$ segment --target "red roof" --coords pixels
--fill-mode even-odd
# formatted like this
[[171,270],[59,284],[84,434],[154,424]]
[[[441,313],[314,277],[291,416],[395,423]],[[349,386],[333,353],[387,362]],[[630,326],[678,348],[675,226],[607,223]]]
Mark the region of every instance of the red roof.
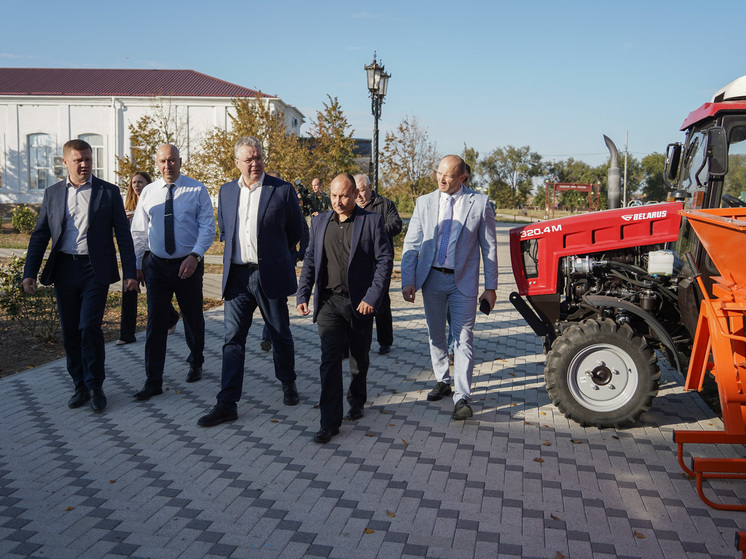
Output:
[[[228,82],[191,70],[159,69],[68,69],[46,68],[0,68],[0,95],[67,96],[122,96],[141,97],[164,96],[225,97],[254,97],[257,91]],[[262,97],[272,97],[263,93]]]

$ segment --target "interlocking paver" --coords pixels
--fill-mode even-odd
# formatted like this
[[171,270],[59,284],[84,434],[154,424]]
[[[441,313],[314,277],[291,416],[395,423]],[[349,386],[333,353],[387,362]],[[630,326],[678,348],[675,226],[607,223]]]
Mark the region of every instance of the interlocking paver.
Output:
[[[624,430],[583,428],[565,419],[551,404],[544,388],[542,346],[506,299],[513,287],[506,241],[507,225],[498,223],[500,272],[498,305],[490,317],[478,316],[475,334],[474,419],[463,422],[451,421],[452,401],[426,402],[433,383],[421,297],[413,307],[401,299],[398,282],[391,285],[396,342],[389,355],[371,354],[368,407],[362,420],[343,423],[340,435],[323,447],[310,441],[317,428],[319,344],[316,326],[291,312],[301,403],[294,407],[283,407],[270,356],[257,348],[262,319],[255,320],[247,345],[245,392],[236,422],[211,429],[198,428],[195,421],[214,403],[219,384],[223,329],[221,308],[206,312],[206,359],[203,380],[187,386],[183,326],[169,340],[165,393],[147,402],[134,402],[131,396],[143,383],[144,334],[128,346],[107,346],[107,411],[100,415],[65,407],[71,386],[62,360],[0,380],[0,549],[3,557],[251,558],[350,557],[556,557],[734,557],[733,533],[746,526],[744,514],[710,510],[700,502],[693,484],[679,469],[671,436],[675,429],[722,429],[722,425],[697,395],[683,392],[683,380],[661,360],[664,380],[660,395],[638,425]],[[708,484],[715,499],[742,500],[743,483],[727,480]],[[692,448],[704,456],[742,456],[742,448]],[[219,289],[219,278],[209,278],[205,290]]]

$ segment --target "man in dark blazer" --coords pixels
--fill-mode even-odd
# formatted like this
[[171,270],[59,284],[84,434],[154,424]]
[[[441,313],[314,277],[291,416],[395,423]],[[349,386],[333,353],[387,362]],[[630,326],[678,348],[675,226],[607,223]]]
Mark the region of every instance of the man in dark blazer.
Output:
[[299,399],[295,379],[294,341],[290,330],[287,297],[297,291],[294,253],[302,234],[303,219],[295,191],[290,184],[265,173],[262,147],[258,139],[246,136],[239,139],[234,146],[235,164],[242,174],[238,179],[222,185],[219,193],[218,220],[221,241],[225,242],[222,286],[224,299],[224,338],[221,389],[217,396],[217,403],[207,414],[198,420],[198,425],[206,427],[237,419],[237,404],[242,392],[245,357],[245,344],[254,311],[259,307],[269,329],[276,377],[282,384],[284,405],[298,405]]
[[89,401],[93,410],[100,413],[108,403],[103,391],[105,351],[102,323],[109,285],[120,279],[112,232],[116,235],[125,279],[125,290],[138,290],[133,244],[119,188],[92,176],[92,149],[84,140],[70,140],[63,146],[63,163],[68,171],[68,177],[46,189],[37,223],[30,237],[24,272],[23,287],[28,294],[35,294],[37,278],[50,238],[52,242],[51,251],[40,278],[42,285],[54,284],[68,369],[76,390],[67,405],[71,408],[81,407]]
[[304,316],[309,314],[308,302],[314,285],[316,285],[313,320],[317,323],[321,342],[321,364],[320,429],[314,436],[313,441],[324,444],[339,432],[343,417],[343,387],[342,362],[344,350],[349,347],[351,380],[347,398],[350,408],[346,418],[354,421],[363,417],[363,409],[367,399],[366,377],[368,369],[373,317],[384,296],[393,267],[393,253],[386,234],[383,218],[378,214],[367,211],[356,206],[357,189],[353,176],[344,172],[333,179],[330,187],[332,210],[312,219],[310,241],[305,257],[297,294],[297,311]]
[[[369,177],[364,174],[359,174],[354,177],[358,191],[356,202],[358,206],[368,211],[378,213],[383,217],[386,233],[393,250],[394,239],[402,230],[403,224],[393,201],[379,194],[373,190]],[[391,304],[388,287],[386,288],[381,305],[377,310],[375,319],[379,346],[379,354],[385,354],[389,353],[393,344],[393,322],[391,310]]]

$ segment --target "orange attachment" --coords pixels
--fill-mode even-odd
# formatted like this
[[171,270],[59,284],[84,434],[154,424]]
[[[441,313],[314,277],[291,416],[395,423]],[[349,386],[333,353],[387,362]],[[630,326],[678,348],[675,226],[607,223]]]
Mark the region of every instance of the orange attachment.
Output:
[[677,444],[679,462],[683,470],[697,479],[697,489],[703,501],[714,508],[725,510],[746,510],[746,505],[714,503],[703,494],[702,479],[746,479],[746,459],[732,458],[694,458],[691,470],[684,464],[683,447],[684,443],[707,444],[746,444],[746,335],[744,328],[746,313],[746,208],[722,208],[718,209],[681,211],[682,215],[687,218],[721,275],[715,278],[712,300],[708,295],[701,278],[697,278],[703,297],[685,386],[686,390],[701,390],[705,372],[710,370],[716,378],[725,431],[674,431],[674,440]]

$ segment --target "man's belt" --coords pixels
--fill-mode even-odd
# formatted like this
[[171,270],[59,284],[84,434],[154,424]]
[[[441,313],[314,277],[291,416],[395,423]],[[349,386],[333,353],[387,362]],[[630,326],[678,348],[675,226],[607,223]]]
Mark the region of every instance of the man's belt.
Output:
[[236,267],[247,268],[248,270],[255,271],[259,270],[259,265],[255,263],[240,264],[236,263],[231,263],[231,267]]
[[454,270],[452,269],[445,268],[439,267],[432,267],[432,269],[438,271],[442,273],[450,274],[454,274]]
[[69,258],[67,259],[78,260],[89,260],[90,258],[88,254],[73,254],[61,252],[59,254],[58,252],[58,257]]

